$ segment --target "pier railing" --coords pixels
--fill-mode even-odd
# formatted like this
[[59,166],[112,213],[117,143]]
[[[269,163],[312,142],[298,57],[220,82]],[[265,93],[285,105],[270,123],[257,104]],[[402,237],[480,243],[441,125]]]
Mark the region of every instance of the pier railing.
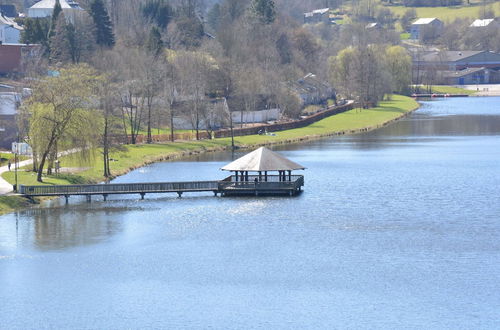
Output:
[[268,175],[267,178],[263,175],[262,176],[254,175],[248,175],[248,181],[246,176],[242,182],[240,176],[238,179],[233,175],[219,182],[219,190],[229,190],[233,189],[242,190],[271,190],[275,191],[280,190],[296,190],[304,185],[304,177],[301,175],[292,175],[291,177],[287,176],[285,181],[277,175]]
[[19,192],[24,195],[33,197],[40,196],[64,196],[67,198],[73,195],[85,195],[89,198],[93,195],[103,195],[106,200],[106,195],[121,194],[140,194],[143,199],[145,194],[154,193],[167,193],[171,192],[176,193],[180,196],[185,192],[212,192],[216,194],[237,193],[235,192],[246,193],[274,193],[279,194],[280,192],[293,194],[300,191],[304,183],[304,177],[301,175],[295,175],[283,177],[276,175],[261,176],[255,175],[250,175],[243,177],[230,176],[223,180],[213,181],[177,182],[149,183],[98,184],[90,185],[64,185],[42,186],[27,186],[21,185]]
[[187,192],[210,191],[218,191],[218,185],[219,181],[200,181],[196,182],[176,182],[154,183],[138,183],[116,184],[79,185],[65,185],[43,186],[20,186],[20,193],[31,196],[50,196],[73,195],[90,195],[113,194],[153,193],[172,192]]

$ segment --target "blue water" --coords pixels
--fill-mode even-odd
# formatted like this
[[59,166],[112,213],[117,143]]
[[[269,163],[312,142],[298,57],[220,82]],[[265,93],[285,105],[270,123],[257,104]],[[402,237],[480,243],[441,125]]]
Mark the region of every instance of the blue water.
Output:
[[[274,149],[295,161],[307,167],[305,192],[297,198],[216,198],[209,194],[190,194],[180,199],[173,195],[147,195],[143,202],[136,196],[114,196],[105,202],[99,197],[90,204],[79,198],[72,198],[68,207],[59,199],[41,208],[0,217],[0,329],[154,329],[158,328],[217,329],[388,329],[499,329],[500,322],[500,98],[463,98],[424,102],[421,109],[408,118],[381,130],[367,134],[328,139]],[[122,182],[210,179],[225,177],[218,169],[244,152],[209,154],[178,162],[159,163],[134,171],[116,180]]]

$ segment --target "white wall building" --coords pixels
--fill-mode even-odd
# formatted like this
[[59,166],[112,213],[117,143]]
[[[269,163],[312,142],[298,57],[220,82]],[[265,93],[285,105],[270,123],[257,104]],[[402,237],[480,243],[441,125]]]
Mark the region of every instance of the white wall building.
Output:
[[[57,0],[43,0],[38,2],[28,9],[28,17],[36,18],[49,17],[52,15],[53,10]],[[68,20],[73,21],[75,16],[79,13],[83,11],[83,10],[78,3],[72,0],[59,0],[64,14]]]
[[21,31],[24,29],[18,25],[15,21],[10,18],[0,15],[0,42],[6,44],[16,44],[20,43]]
[[242,123],[259,123],[278,120],[280,117],[280,109],[276,108],[272,109],[253,111],[232,111],[231,114],[233,123],[237,124]]

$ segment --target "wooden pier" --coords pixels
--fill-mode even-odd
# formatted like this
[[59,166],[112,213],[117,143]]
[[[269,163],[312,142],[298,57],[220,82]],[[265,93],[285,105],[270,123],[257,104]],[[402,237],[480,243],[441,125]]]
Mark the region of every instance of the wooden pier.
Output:
[[180,198],[183,193],[194,192],[211,192],[216,196],[252,195],[256,196],[265,195],[287,195],[292,196],[300,193],[304,184],[304,178],[302,175],[282,176],[276,175],[260,176],[247,175],[242,182],[241,177],[231,176],[219,181],[170,182],[148,183],[99,184],[89,185],[64,185],[42,186],[27,186],[21,185],[19,193],[28,197],[57,196],[65,197],[67,202],[70,196],[86,196],[89,203],[92,196],[103,196],[105,201],[109,195],[138,194],[143,200],[146,194],[169,193],[176,193]]
[[[138,194],[143,200],[146,194],[175,193],[180,197],[186,192],[211,192],[216,196],[220,194],[221,196],[250,195],[258,196],[263,195],[287,195],[292,196],[300,193],[304,184],[304,175],[292,175],[292,171],[305,168],[264,147],[262,147],[223,167],[222,170],[235,172],[234,174],[222,180],[212,181],[177,182],[137,183],[78,185],[28,186],[20,185],[19,193],[28,197],[55,196],[64,196],[67,203],[70,196],[86,196],[89,203],[93,195],[102,195],[105,201],[109,195],[132,194]],[[268,172],[278,172],[278,175],[268,175]],[[254,172],[255,176],[248,173]]]

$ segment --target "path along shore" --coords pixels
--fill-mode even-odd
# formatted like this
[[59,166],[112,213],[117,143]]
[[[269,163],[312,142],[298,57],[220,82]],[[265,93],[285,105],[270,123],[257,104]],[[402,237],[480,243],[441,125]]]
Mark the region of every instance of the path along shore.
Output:
[[[257,135],[235,137],[235,142],[239,148],[255,148],[259,146],[294,143],[325,137],[362,133],[383,127],[408,115],[419,107],[416,101],[408,97],[394,95],[392,100],[382,102],[379,107],[371,109],[354,109],[319,121],[307,127],[277,132],[275,136],[263,136]],[[140,155],[137,159],[129,159],[127,164],[120,168],[112,168],[112,172],[116,176],[125,174],[132,170],[155,162],[182,158],[186,156],[201,153],[227,150],[231,148],[230,138],[223,138],[213,140],[197,141],[158,145],[147,145],[151,147],[158,147],[158,152]],[[2,174],[8,171],[8,167],[0,167],[0,195],[12,192],[12,184],[1,178]],[[87,171],[77,174],[94,182],[102,181],[102,177],[95,177],[97,171]],[[28,160],[21,163],[20,167],[30,165],[32,161]],[[178,147],[166,150],[169,145]],[[128,146],[132,148],[141,148],[141,146]],[[0,199],[0,213],[2,213],[2,205]],[[182,146],[185,150],[179,150]],[[160,149],[164,145],[164,150]]]

